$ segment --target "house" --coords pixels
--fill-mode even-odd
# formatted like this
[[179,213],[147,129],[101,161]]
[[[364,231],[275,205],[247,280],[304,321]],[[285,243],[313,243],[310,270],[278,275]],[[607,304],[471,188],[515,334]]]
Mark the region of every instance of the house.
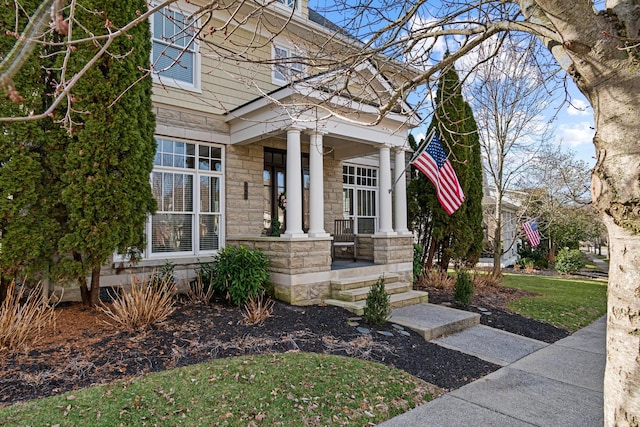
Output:
[[[411,291],[413,235],[407,228],[405,167],[408,150],[407,134],[418,122],[414,111],[402,101],[378,123],[376,105],[391,96],[394,87],[411,77],[410,71],[386,58],[375,57],[350,70],[334,66],[323,66],[321,58],[334,58],[360,45],[308,7],[307,0],[282,0],[261,7],[261,13],[252,13],[260,4],[243,3],[240,9],[210,10],[209,20],[189,21],[191,15],[199,10],[198,1],[180,1],[152,15],[154,82],[153,103],[157,120],[156,131],[157,148],[151,182],[159,208],[146,225],[147,242],[140,261],[134,265],[118,255],[103,270],[102,284],[106,286],[122,283],[128,274],[147,273],[169,262],[175,265],[176,277],[193,278],[199,263],[211,261],[219,249],[229,244],[262,249],[271,261],[271,279],[277,298],[293,304],[315,304],[333,297],[330,283],[383,276],[408,284],[402,291]],[[336,269],[336,261],[342,255],[349,260],[352,248],[341,248],[332,260],[332,237],[335,219],[352,219],[357,237],[357,260],[351,268]],[[214,30],[229,20],[243,23],[223,31]],[[199,39],[194,36],[199,29],[203,30]],[[246,61],[237,61],[239,51]],[[225,58],[224,51],[235,51]]]
[[[502,215],[501,220],[501,240],[500,244],[503,252],[500,262],[502,268],[514,265],[519,259],[518,250],[521,245],[521,240],[518,235],[518,225],[520,221],[522,211],[517,192],[507,191],[503,194],[501,206]],[[485,250],[482,254],[479,263],[480,266],[493,266],[493,252],[496,221],[496,204],[495,187],[488,186],[485,178],[483,181],[483,226],[485,234]]]

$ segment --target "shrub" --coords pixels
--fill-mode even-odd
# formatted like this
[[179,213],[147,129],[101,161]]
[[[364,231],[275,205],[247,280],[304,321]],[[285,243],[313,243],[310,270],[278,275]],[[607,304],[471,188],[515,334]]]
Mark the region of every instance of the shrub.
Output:
[[545,269],[549,267],[549,262],[546,258],[542,258],[540,259],[536,259],[534,263],[535,267],[538,268]]
[[422,257],[424,249],[421,245],[414,243],[413,246],[413,279],[414,283],[419,280],[423,273]]
[[149,280],[149,285],[161,287],[170,284],[174,284],[176,280],[174,273],[175,265],[168,260],[160,269],[152,274]]
[[455,284],[454,296],[454,300],[460,304],[465,305],[469,305],[474,292],[473,282],[467,270],[459,269],[457,272],[457,276]]
[[454,279],[450,276],[446,270],[435,269],[431,269],[424,274],[422,282],[427,286],[433,287],[437,289],[449,289],[453,288],[454,283]]
[[567,274],[575,273],[584,267],[585,265],[584,259],[581,251],[576,249],[562,249],[558,254],[556,260],[556,265],[555,263],[556,270],[562,273]]
[[262,251],[255,249],[248,249],[242,246],[237,247],[227,246],[216,255],[212,268],[212,283],[215,293],[223,297],[237,306],[243,306],[251,296],[256,296],[262,293],[269,280],[268,260]]
[[166,281],[171,277],[167,276],[160,282],[157,275],[153,275],[148,283],[143,283],[134,276],[132,280],[130,292],[124,292],[116,297],[110,305],[103,304],[98,307],[110,320],[106,322],[117,327],[121,327],[131,332],[145,329],[168,318],[175,311],[174,298],[176,288],[175,283]]
[[202,276],[197,273],[196,279],[191,282],[190,287],[187,293],[187,298],[190,303],[195,304],[208,304],[213,296],[213,288],[210,281],[206,282],[203,280]]
[[190,287],[187,293],[187,297],[189,302],[197,304],[208,304],[213,296],[214,292],[212,283],[213,279],[214,263],[201,263],[196,272],[196,279],[190,282]]
[[262,323],[272,315],[274,308],[274,301],[269,298],[265,298],[264,293],[262,295],[258,296],[251,295],[244,307],[245,312],[242,314],[246,325],[253,325]]
[[391,316],[390,298],[385,289],[384,278],[382,275],[375,284],[371,288],[366,299],[366,304],[364,308],[364,317],[369,323],[376,324],[382,324]]
[[473,282],[474,288],[497,288],[500,284],[502,279],[501,275],[496,276],[490,271],[484,271],[476,269],[473,272],[472,280]]
[[56,314],[50,300],[44,297],[41,285],[25,296],[25,288],[21,286],[18,291],[13,280],[8,287],[6,297],[0,306],[0,349],[15,350],[26,349],[31,344],[39,339],[42,331],[45,327],[55,323]]

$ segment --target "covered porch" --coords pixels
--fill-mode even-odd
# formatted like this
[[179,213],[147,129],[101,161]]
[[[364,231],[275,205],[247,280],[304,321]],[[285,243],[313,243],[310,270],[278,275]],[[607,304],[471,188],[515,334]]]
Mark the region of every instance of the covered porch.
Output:
[[[286,155],[286,164],[282,172],[286,202],[282,214],[284,225],[280,236],[268,236],[268,227],[235,227],[232,223],[234,214],[227,214],[226,244],[261,249],[271,260],[271,281],[277,298],[293,304],[304,305],[320,303],[332,297],[332,282],[349,275],[372,277],[395,275],[402,281],[412,284],[413,235],[407,228],[406,180],[405,175],[408,130],[414,125],[410,110],[405,108],[390,114],[377,124],[365,125],[374,122],[376,110],[369,105],[341,97],[326,98],[326,93],[313,89],[307,84],[286,86],[265,97],[257,99],[230,112],[227,121],[230,128],[230,144],[236,148],[243,147],[255,157],[273,147],[280,148]],[[357,246],[357,262],[348,261],[340,268],[334,262],[332,247],[335,219],[350,219],[343,182],[343,164],[357,161],[374,168],[375,196],[374,215],[366,223],[355,218]],[[265,183],[262,191],[263,207],[263,223],[268,224],[279,213],[266,200],[270,194]],[[310,97],[317,103],[331,103],[331,111],[320,106],[309,106]],[[342,249],[336,254],[335,261],[341,259]],[[226,204],[233,212],[233,201]],[[261,159],[254,157],[256,167]],[[233,161],[228,161],[228,168],[232,167]],[[245,195],[248,187],[244,181]],[[227,185],[233,187],[230,178]],[[238,155],[238,166],[242,164]]]

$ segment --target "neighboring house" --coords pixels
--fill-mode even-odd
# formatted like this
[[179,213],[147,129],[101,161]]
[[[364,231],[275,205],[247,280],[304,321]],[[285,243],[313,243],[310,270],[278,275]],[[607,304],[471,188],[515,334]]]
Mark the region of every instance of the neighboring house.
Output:
[[[406,167],[407,133],[417,122],[414,111],[402,102],[376,126],[360,124],[375,119],[375,98],[387,98],[405,71],[386,76],[383,69],[393,70],[393,61],[371,62],[356,69],[359,78],[352,81],[360,93],[369,94],[371,99],[351,97],[332,91],[345,81],[340,69],[314,70],[297,63],[238,63],[220,57],[208,48],[213,42],[235,48],[231,40],[262,39],[247,54],[268,61],[307,55],[311,46],[323,45],[338,53],[356,42],[346,36],[335,37],[335,27],[307,7],[307,1],[282,0],[266,10],[274,27],[290,18],[285,30],[274,37],[264,26],[256,26],[252,17],[228,38],[214,32],[201,41],[192,38],[193,30],[179,31],[189,14],[197,10],[199,1],[181,2],[152,16],[154,76],[157,151],[151,181],[158,208],[147,224],[147,244],[140,261],[134,265],[118,255],[103,271],[103,285],[114,285],[126,281],[128,274],[147,273],[171,261],[179,278],[192,278],[199,263],[211,261],[219,249],[230,244],[262,249],[271,261],[271,280],[278,298],[294,304],[316,304],[331,296],[330,282],[344,276],[376,276],[393,274],[411,283],[413,234],[406,227],[406,177],[395,178]],[[332,236],[335,219],[353,218],[358,241],[358,268],[350,273],[336,269],[332,259]],[[306,105],[310,100],[341,114],[327,114],[327,108],[291,108],[302,99]],[[283,224],[280,237],[274,235],[276,220]],[[219,23],[226,17],[215,11],[212,23]]]
[[[518,259],[518,250],[522,240],[518,236],[518,227],[520,215],[522,208],[518,203],[514,193],[507,191],[502,200],[502,221],[501,246],[504,252],[501,258],[501,265],[503,268],[515,264]],[[484,194],[482,203],[483,207],[483,224],[485,235],[485,251],[483,251],[479,264],[482,266],[493,266],[493,238],[496,225],[495,192],[495,188],[488,187],[485,179],[483,188]]]

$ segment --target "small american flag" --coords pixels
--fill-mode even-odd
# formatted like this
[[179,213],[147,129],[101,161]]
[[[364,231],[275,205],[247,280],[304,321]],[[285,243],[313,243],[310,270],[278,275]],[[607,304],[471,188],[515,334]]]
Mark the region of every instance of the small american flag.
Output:
[[532,219],[533,220],[528,221],[523,224],[523,228],[526,235],[532,247],[534,247],[540,244],[540,237],[536,220]]
[[461,206],[465,199],[465,196],[459,182],[455,172],[450,162],[447,157],[437,133],[434,133],[432,138],[425,148],[415,159],[412,163],[415,167],[428,177],[431,182],[435,185],[438,200],[446,212],[451,215]]

